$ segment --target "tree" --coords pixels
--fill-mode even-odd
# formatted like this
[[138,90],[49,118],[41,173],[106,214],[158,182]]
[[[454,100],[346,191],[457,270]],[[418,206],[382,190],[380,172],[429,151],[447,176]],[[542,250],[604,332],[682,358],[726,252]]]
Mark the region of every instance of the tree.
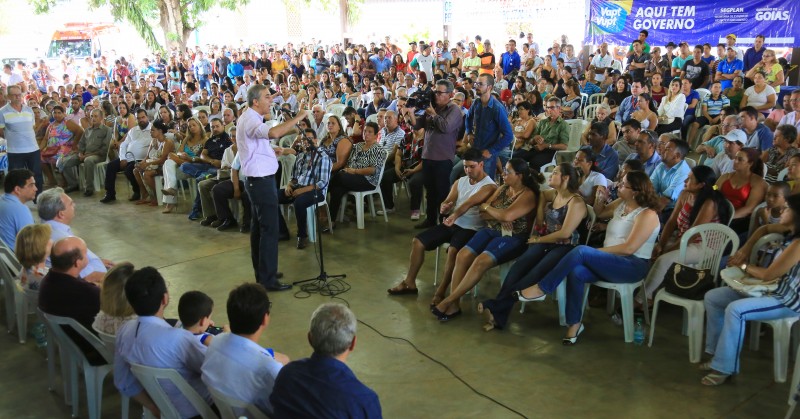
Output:
[[[126,21],[132,25],[149,47],[155,51],[164,51],[164,46],[159,43],[153,31],[153,27],[150,22],[158,21],[168,47],[184,49],[191,32],[204,24],[200,16],[216,5],[229,10],[236,10],[238,6],[247,4],[249,0],[236,1],[232,0],[88,0],[91,8],[109,7],[116,21]],[[48,13],[56,5],[59,0],[27,0],[33,5],[35,13],[40,14]]]

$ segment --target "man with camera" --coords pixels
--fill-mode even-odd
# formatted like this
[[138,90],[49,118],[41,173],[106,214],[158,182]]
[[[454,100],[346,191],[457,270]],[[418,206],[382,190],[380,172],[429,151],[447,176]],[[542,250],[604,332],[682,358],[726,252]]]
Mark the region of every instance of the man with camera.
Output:
[[501,102],[492,96],[492,92],[495,80],[491,74],[482,74],[475,84],[479,97],[479,101],[475,101],[468,112],[466,119],[466,128],[467,142],[474,148],[480,151],[485,159],[484,166],[484,171],[490,178],[494,179],[497,166],[497,158],[501,151],[507,148],[512,142],[514,138],[512,130],[505,107]]
[[400,108],[400,112],[415,129],[425,129],[424,144],[422,154],[424,184],[427,194],[426,220],[414,226],[419,229],[429,228],[437,224],[441,202],[445,199],[449,191],[449,174],[453,166],[453,160],[455,156],[457,137],[463,125],[462,115],[458,106],[451,102],[455,86],[448,80],[438,80],[431,94],[430,103],[418,117],[414,113],[414,108],[406,107]]
[[[291,182],[278,192],[278,200],[280,204],[293,204],[297,223],[297,249],[304,249],[308,244],[307,221],[307,209],[317,203],[325,200],[325,194],[329,183],[332,165],[331,161],[326,153],[318,151],[316,132],[312,129],[306,129],[295,141],[292,148],[296,151],[296,160],[292,170]],[[285,225],[285,221],[281,218],[281,225]]]

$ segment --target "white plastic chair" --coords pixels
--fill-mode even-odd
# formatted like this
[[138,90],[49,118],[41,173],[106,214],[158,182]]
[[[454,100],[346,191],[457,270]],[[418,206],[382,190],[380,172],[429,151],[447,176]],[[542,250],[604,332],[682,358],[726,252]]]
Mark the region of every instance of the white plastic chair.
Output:
[[564,121],[569,125],[569,139],[567,149],[556,151],[554,156],[553,163],[557,164],[564,161],[571,161],[575,154],[580,149],[580,140],[582,135],[589,123],[588,121],[581,119],[572,119]]
[[375,114],[373,114],[366,118],[366,122],[373,122],[377,123],[377,113]]
[[182,393],[182,394],[198,412],[203,419],[216,419],[218,418],[209,405],[188,383],[176,370],[150,367],[137,364],[130,364],[131,371],[157,406],[161,413],[162,418],[177,419],[181,417],[179,413],[168,395],[164,391],[160,382],[169,382]]
[[[793,317],[763,321],[751,321],[750,340],[750,350],[755,351],[759,351],[760,341],[760,332],[762,323],[771,326],[773,330],[773,338],[774,378],[776,382],[781,383],[786,382],[789,359],[789,348],[791,340],[791,334],[792,326],[800,319],[797,315]],[[779,243],[783,242],[784,238],[781,234],[774,233],[766,235],[757,241],[753,248],[749,258],[749,264],[754,264],[758,263],[758,254],[761,249],[768,244]],[[794,377],[793,381],[798,378]]]
[[244,417],[251,419],[268,419],[268,416],[265,414],[254,405],[232,398],[211,387],[208,387],[209,390],[216,406],[219,409],[222,419],[238,419]]
[[595,117],[597,108],[601,105],[597,104],[591,104],[586,106],[583,113],[583,119],[586,121],[592,121]]
[[762,202],[754,208],[750,218],[750,222],[749,226],[748,237],[752,236],[756,229],[759,227],[757,219],[757,214],[760,209],[766,207],[766,202]]
[[329,105],[328,106],[326,110],[326,111],[339,117],[342,117],[344,111],[347,105],[334,103]]
[[594,93],[596,94],[592,94],[589,98],[589,103],[590,105],[599,104],[597,105],[602,104],[603,100],[605,96],[605,93]]
[[784,181],[786,178],[788,174],[788,168],[784,168],[778,173],[777,180],[780,181]]
[[[65,405],[73,405],[72,400],[77,398],[77,387],[73,385],[68,374],[72,361],[66,347],[62,346],[57,339],[50,323],[45,320],[43,312],[37,308],[36,310],[39,318],[45,326],[47,333],[46,332],[47,343],[46,347],[48,370],[48,391],[55,392],[55,356],[56,348],[58,348],[64,391]],[[73,412],[73,417],[77,415],[77,406]],[[73,387],[75,391],[74,397],[72,391]]]
[[[113,335],[102,332],[95,329],[94,331],[100,339],[100,340],[106,348],[108,353],[112,356],[105,360],[112,366],[114,362],[116,337]],[[121,419],[128,419],[129,416],[130,398],[120,393],[121,399]]]
[[0,247],[0,278],[3,281],[8,329],[9,334],[16,327],[20,344],[25,344],[27,335],[27,325],[28,315],[36,313],[30,303],[34,297],[38,297],[38,292],[24,289],[19,282],[22,267],[12,250],[4,245]]
[[726,224],[726,225],[730,226],[734,218],[735,208],[732,202],[726,199],[725,200],[729,208],[729,212],[730,216]]
[[208,113],[210,113],[210,106],[204,105],[202,106],[196,106],[192,108],[192,114],[196,116],[199,112],[200,110],[204,110]]
[[[607,311],[609,315],[614,312],[616,292],[620,295],[623,319],[624,337],[625,342],[629,343],[633,342],[634,336],[634,323],[633,296],[637,288],[644,286],[644,280],[631,283],[614,283],[602,281],[586,284],[584,295],[584,311],[587,303],[590,286],[594,285],[608,290],[607,305]],[[645,322],[649,324],[649,310],[645,299],[644,310]]]
[[[316,232],[316,222],[314,210],[314,206],[312,205],[306,209],[307,215],[307,228],[308,238],[310,242],[316,242],[317,235]],[[332,235],[333,233],[333,225],[329,207],[326,200],[322,200],[317,205],[318,209],[324,207],[327,213],[328,223],[328,229]],[[283,205],[287,223],[291,220],[290,216],[294,209],[294,205],[288,204],[290,205]]]
[[696,167],[698,163],[697,162],[695,159],[690,158],[686,157],[685,160],[690,168],[692,168]]
[[[88,414],[90,419],[99,419],[101,415],[102,392],[104,377],[113,369],[113,363],[109,363],[108,359],[113,360],[113,355],[109,353],[106,347],[99,338],[90,332],[74,319],[42,313],[46,323],[50,324],[49,331],[53,332],[60,347],[65,347],[69,355],[70,380],[72,387],[72,403],[73,417],[77,416],[78,406],[78,368],[83,370],[87,395]],[[100,365],[91,365],[83,352],[71,338],[67,335],[62,327],[69,326],[75,331],[99,353],[103,356],[104,362]]]
[[[385,163],[381,165],[380,172],[377,183],[377,186],[372,190],[359,192],[353,191],[349,192],[342,198],[343,202],[341,203],[337,220],[342,223],[344,216],[347,196],[353,196],[355,200],[357,220],[357,225],[358,229],[364,229],[364,199],[367,198],[369,202],[370,212],[373,218],[376,216],[375,207],[372,195],[378,195],[380,199],[384,219],[388,224],[388,217],[380,185],[386,165]],[[385,151],[379,161],[384,162],[386,161],[386,154]]]
[[[731,245],[731,254],[735,253],[739,246],[739,239],[737,234],[730,228],[721,224],[713,224],[709,223],[693,227],[686,231],[681,239],[679,263],[685,263],[688,246],[694,235],[699,235],[701,240],[698,252],[702,252],[699,258],[700,262],[691,266],[700,269],[710,269],[711,276],[716,280],[719,270],[722,257],[727,247]],[[653,313],[648,346],[652,346],[659,304],[663,301],[684,308],[683,334],[689,336],[689,358],[691,363],[701,362],[705,312],[703,300],[690,300],[668,293],[666,289],[662,289],[656,294],[653,305]]]

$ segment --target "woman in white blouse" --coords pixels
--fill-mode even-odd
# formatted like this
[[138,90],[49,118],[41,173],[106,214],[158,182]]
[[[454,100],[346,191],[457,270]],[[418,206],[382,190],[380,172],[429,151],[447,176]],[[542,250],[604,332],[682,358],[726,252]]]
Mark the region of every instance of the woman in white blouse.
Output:
[[655,129],[657,133],[662,134],[681,129],[682,125],[682,119],[684,115],[684,106],[686,103],[686,97],[681,91],[681,82],[677,78],[670,82],[667,94],[663,99],[658,109],[658,124]]
[[777,99],[777,95],[775,89],[767,83],[765,73],[761,72],[756,72],[753,78],[755,84],[745,90],[743,97],[740,103],[740,109],[750,105],[766,116],[769,114],[775,105]]
[[600,281],[619,283],[630,283],[642,280],[648,272],[650,259],[660,228],[658,214],[653,208],[658,205],[658,198],[647,174],[643,172],[629,172],[619,184],[619,198],[610,204],[598,217],[603,219],[613,217],[607,228],[604,247],[597,249],[588,246],[580,245],[566,254],[556,266],[535,285],[517,292],[518,299],[525,302],[544,301],[548,293],[555,292],[557,287],[563,280],[567,279],[566,312],[566,321],[569,326],[562,344],[568,346],[576,344],[578,337],[585,329],[582,320],[585,284]]

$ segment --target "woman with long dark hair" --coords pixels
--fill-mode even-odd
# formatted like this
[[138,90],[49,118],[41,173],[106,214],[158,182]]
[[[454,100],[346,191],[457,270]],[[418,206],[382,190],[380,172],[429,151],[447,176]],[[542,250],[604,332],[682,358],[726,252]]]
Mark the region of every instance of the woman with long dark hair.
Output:
[[587,203],[589,205],[594,205],[598,193],[605,196],[605,190],[608,186],[608,180],[602,173],[597,165],[597,155],[592,151],[591,147],[586,146],[582,148],[577,152],[572,164],[578,169],[579,192]]
[[735,211],[730,225],[733,230],[740,234],[748,232],[750,217],[755,208],[765,199],[767,185],[763,178],[765,167],[756,148],[742,148],[736,155],[733,162],[734,172],[724,174],[718,179],[716,185],[725,197],[733,204]]
[[[692,169],[684,183],[685,187],[677,199],[676,204],[670,217],[667,221],[652,255],[655,261],[646,278],[644,291],[649,302],[652,298],[654,293],[660,286],[670,266],[680,260],[680,242],[685,232],[691,228],[700,225],[710,223],[727,223],[731,216],[729,208],[722,193],[715,189],[716,176],[713,170],[708,166],[698,165]],[[703,252],[699,249],[701,245],[698,239],[690,243],[687,249],[686,258],[682,263],[691,264],[699,262]],[[636,300],[642,302],[641,294]]]
[[[710,361],[701,364],[700,369],[709,372],[700,382],[708,387],[723,384],[732,375],[738,373],[740,368],[739,357],[743,345],[745,324],[749,321],[765,321],[798,316],[800,312],[800,234],[800,194],[787,197],[788,208],[782,212],[779,224],[768,224],[757,229],[744,245],[728,261],[729,266],[739,267],[747,276],[766,283],[777,283],[777,289],[768,295],[761,297],[748,297],[726,286],[713,289],[705,294],[704,301],[706,312],[706,343],[705,352],[714,356]],[[754,246],[761,237],[771,233],[783,233],[787,236],[782,246],[782,250],[767,267],[752,266],[747,263]]]
[[582,321],[584,294],[584,285],[601,280],[616,283],[627,283],[638,282],[647,274],[650,259],[660,228],[658,215],[655,209],[658,205],[658,197],[648,176],[643,172],[629,172],[619,186],[619,199],[613,202],[601,213],[596,215],[598,219],[607,219],[613,217],[607,227],[604,247],[597,249],[588,246],[580,245],[571,251],[535,285],[517,292],[518,300],[526,302],[535,302],[544,301],[548,293],[555,292],[557,287],[563,280],[567,279],[566,311],[567,333],[561,344],[567,346],[575,345],[579,336],[585,329]]
[[536,223],[537,227],[528,239],[528,249],[517,259],[507,274],[500,291],[495,298],[483,301],[478,307],[478,313],[486,312],[488,318],[483,330],[501,329],[506,325],[510,312],[518,299],[513,293],[536,283],[559,262],[561,258],[574,248],[579,242],[578,227],[587,214],[586,204],[578,192],[579,183],[577,170],[568,163],[562,163],[554,169],[548,183],[552,189],[544,191],[540,194],[543,205],[539,205]]
[[[489,226],[478,231],[473,237],[457,254],[451,285],[451,293],[431,309],[432,313],[441,321],[447,321],[461,314],[459,299],[476,285],[487,270],[494,266],[513,260],[525,251],[527,238],[531,230],[536,207],[540,198],[539,185],[543,175],[533,171],[523,159],[513,158],[507,163],[503,173],[504,185],[497,189],[491,197],[479,206],[481,217],[487,221]],[[511,234],[504,236],[504,231]]]

